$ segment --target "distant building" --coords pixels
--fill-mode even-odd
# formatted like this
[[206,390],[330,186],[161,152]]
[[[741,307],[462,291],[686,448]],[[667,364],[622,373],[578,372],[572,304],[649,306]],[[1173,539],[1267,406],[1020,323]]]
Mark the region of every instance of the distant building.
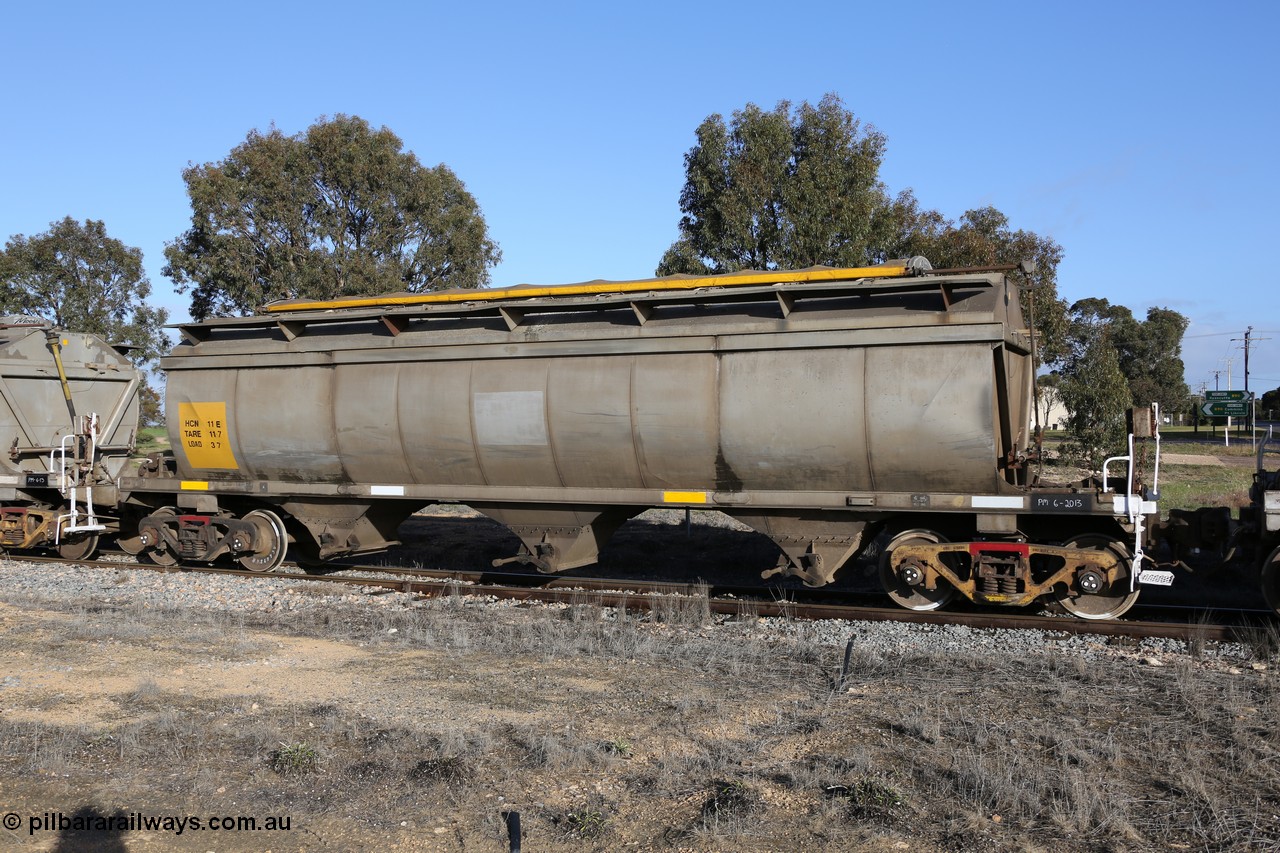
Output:
[[[1041,426],[1046,430],[1065,430],[1069,412],[1060,400],[1054,399],[1049,407],[1048,411],[1042,415]],[[1035,424],[1035,414],[1033,410],[1030,425],[1034,430]]]

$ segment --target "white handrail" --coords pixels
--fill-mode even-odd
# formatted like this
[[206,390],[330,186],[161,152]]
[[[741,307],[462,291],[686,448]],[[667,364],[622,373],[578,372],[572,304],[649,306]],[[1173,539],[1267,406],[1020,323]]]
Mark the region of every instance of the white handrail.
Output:
[[101,531],[106,529],[105,525],[98,523],[92,497],[92,472],[97,463],[98,432],[99,418],[96,412],[85,418],[85,435],[88,439],[88,452],[85,459],[74,459],[76,463],[87,462],[88,467],[84,484],[85,523],[80,523],[81,513],[78,507],[79,499],[78,492],[81,478],[77,476],[68,485],[67,441],[79,437],[73,434],[64,435],[58,447],[51,450],[49,462],[50,473],[54,469],[56,457],[59,470],[59,491],[68,499],[68,512],[58,516],[54,534],[55,544],[60,544],[62,533]]

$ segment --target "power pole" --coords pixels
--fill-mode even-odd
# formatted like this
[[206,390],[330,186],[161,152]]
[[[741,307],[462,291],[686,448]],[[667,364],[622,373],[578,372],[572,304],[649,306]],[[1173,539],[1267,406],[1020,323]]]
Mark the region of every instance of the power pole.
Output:
[[[1224,371],[1219,370],[1211,371],[1214,377],[1215,383],[1215,391],[1219,391],[1219,381],[1220,377]],[[1210,422],[1212,430],[1212,434],[1216,439],[1216,429],[1217,423],[1216,419],[1211,418]]]
[[[1227,390],[1232,391],[1232,369],[1234,359],[1229,357],[1224,359],[1227,365]],[[1224,431],[1224,447],[1229,447],[1229,441],[1232,422],[1232,418],[1229,414],[1226,418],[1226,425]]]
[[[1252,333],[1252,326],[1248,326],[1242,339],[1230,339],[1234,341],[1242,341],[1244,353],[1244,389],[1250,404],[1251,422],[1250,420],[1251,435],[1256,434],[1256,407],[1249,395],[1249,359],[1251,346],[1259,340],[1269,340],[1269,338],[1253,338]],[[1256,448],[1256,435],[1252,440]]]
[[[1244,334],[1244,389],[1246,393],[1246,398],[1250,403],[1250,409],[1251,415],[1253,410],[1252,402],[1249,398],[1249,364],[1250,340],[1252,333],[1252,326],[1248,326]],[[1251,442],[1256,450],[1256,438],[1254,435],[1254,429],[1256,426],[1256,421],[1251,418],[1250,423]]]
[[1199,422],[1201,418],[1201,405],[1205,398],[1205,393],[1207,389],[1207,383],[1201,382],[1198,395],[1193,398],[1194,400],[1192,416],[1193,424],[1193,432],[1198,438]]

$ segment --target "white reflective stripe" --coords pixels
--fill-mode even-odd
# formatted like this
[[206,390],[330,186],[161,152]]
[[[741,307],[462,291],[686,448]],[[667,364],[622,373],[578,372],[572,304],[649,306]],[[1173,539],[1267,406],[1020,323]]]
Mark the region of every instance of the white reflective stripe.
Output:
[[1144,501],[1137,495],[1126,497],[1122,495],[1116,495],[1113,499],[1113,515],[1127,515],[1129,510],[1128,501],[1131,501],[1135,512],[1142,515],[1153,514],[1159,512],[1158,503],[1154,501]]
[[972,496],[971,501],[971,508],[1006,509],[1025,509],[1025,499],[1021,497],[977,496]]
[[399,486],[373,485],[369,487],[369,494],[372,496],[403,496],[405,493],[405,486]]

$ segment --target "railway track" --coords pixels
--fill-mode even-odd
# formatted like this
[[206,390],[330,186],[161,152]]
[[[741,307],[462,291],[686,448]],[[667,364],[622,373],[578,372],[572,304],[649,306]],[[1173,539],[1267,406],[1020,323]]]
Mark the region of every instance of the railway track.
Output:
[[[599,578],[551,576],[533,573],[440,571],[397,567],[350,565],[326,574],[308,574],[292,563],[273,573],[218,566],[163,566],[122,559],[76,561],[76,565],[108,569],[137,569],[167,573],[209,573],[242,577],[325,583],[408,593],[430,598],[455,595],[618,608],[637,611],[660,611],[688,598],[704,601],[708,613],[744,617],[780,617],[811,620],[887,621],[934,625],[959,625],[982,629],[1029,630],[1114,637],[1220,641],[1240,641],[1275,621],[1266,611],[1197,611],[1180,608],[1135,607],[1134,612],[1148,619],[1088,620],[1071,617],[971,610],[919,611],[849,602],[848,598],[872,600],[879,596],[860,596],[823,590],[787,590],[795,598],[759,598],[765,588]],[[65,563],[61,558],[23,557],[25,561]],[[1184,619],[1166,621],[1171,610]],[[847,599],[838,603],[821,603],[838,597]]]

